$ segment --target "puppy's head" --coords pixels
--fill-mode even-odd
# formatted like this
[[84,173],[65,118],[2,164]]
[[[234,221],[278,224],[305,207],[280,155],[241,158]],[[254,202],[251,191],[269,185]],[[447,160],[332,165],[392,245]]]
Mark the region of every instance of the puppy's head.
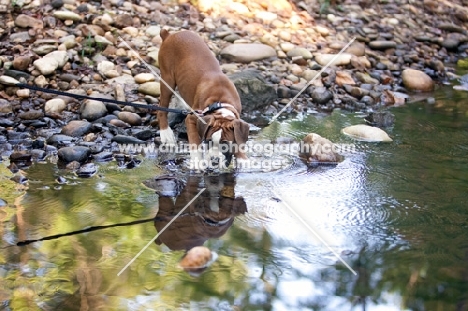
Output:
[[205,123],[199,119],[197,122],[198,133],[202,140],[207,141],[211,139],[214,133],[221,130],[221,135],[220,142],[229,144],[230,146],[229,150],[231,154],[224,155],[229,159],[232,155],[233,152],[237,159],[247,159],[245,153],[241,151],[241,147],[247,142],[249,133],[249,125],[243,120],[232,118],[226,118],[215,113],[202,117]]

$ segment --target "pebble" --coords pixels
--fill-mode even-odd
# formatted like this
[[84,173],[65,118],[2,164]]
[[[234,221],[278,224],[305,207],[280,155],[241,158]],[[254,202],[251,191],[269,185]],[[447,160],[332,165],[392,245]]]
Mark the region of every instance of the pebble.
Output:
[[295,45],[293,43],[287,42],[282,42],[280,45],[281,50],[286,53],[287,53],[295,48]]
[[43,28],[43,21],[39,19],[37,19],[25,14],[21,14],[17,16],[15,20],[15,25],[22,28],[29,28],[27,27],[34,28]]
[[97,119],[106,115],[108,111],[106,107],[102,101],[96,100],[85,100],[81,106],[80,111],[81,114],[81,118],[85,119],[89,121],[93,121]]
[[30,97],[30,90],[28,89],[20,89],[16,91],[16,95],[21,98],[26,98]]
[[0,77],[0,84],[9,85],[14,85],[20,83],[19,81],[9,76],[3,75],[1,76]]
[[134,76],[134,78],[136,83],[141,84],[148,82],[155,81],[156,78],[154,74],[150,73],[141,73]]
[[73,137],[81,137],[87,134],[91,131],[92,125],[91,123],[83,120],[72,120],[66,125],[62,128],[61,133],[61,134]]
[[370,42],[369,43],[369,47],[373,49],[380,50],[385,50],[393,48],[396,48],[397,45],[396,42],[392,41],[372,41]]
[[21,119],[26,120],[35,120],[43,117],[44,115],[44,113],[42,111],[38,110],[28,110],[30,111],[18,113],[18,117]]
[[153,26],[149,26],[145,31],[145,34],[150,37],[152,37],[159,36],[161,28],[162,27],[158,26],[152,25]]
[[29,32],[18,32],[10,35],[10,41],[14,43],[23,43],[28,41],[32,39],[31,38],[29,34]]
[[73,12],[69,11],[55,11],[53,14],[53,16],[60,20],[66,20],[77,21],[81,21],[81,16]]
[[140,116],[138,114],[130,112],[124,111],[118,113],[118,118],[124,122],[127,123],[132,126],[138,126],[142,124],[142,120]]
[[311,59],[312,57],[312,53],[308,50],[304,48],[298,47],[296,47],[287,52],[287,56],[291,58],[294,57],[300,56],[305,59]]
[[333,97],[333,95],[331,91],[324,87],[316,87],[318,88],[314,88],[311,94],[311,96],[314,102],[319,105],[323,105],[330,101]]
[[143,93],[141,94],[149,95],[154,97],[158,97],[160,94],[160,83],[158,82],[148,82],[141,84],[138,88],[138,92]]
[[13,68],[17,69],[15,70],[20,70],[22,71],[27,70],[29,66],[31,63],[31,57],[29,56],[17,56],[13,61]]
[[44,106],[44,110],[46,114],[52,114],[56,113],[59,114],[67,108],[67,104],[65,102],[62,98],[54,98],[52,99],[47,101]]

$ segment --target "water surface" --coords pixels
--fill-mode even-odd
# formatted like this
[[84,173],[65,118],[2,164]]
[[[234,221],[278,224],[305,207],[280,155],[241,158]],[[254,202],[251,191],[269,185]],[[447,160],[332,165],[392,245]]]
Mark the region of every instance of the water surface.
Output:
[[[8,182],[7,161],[0,163],[3,187],[1,196],[9,205],[0,208],[2,240],[0,258],[1,299],[3,309],[10,310],[466,310],[468,306],[468,156],[468,95],[444,89],[436,95],[436,104],[418,102],[391,109],[396,117],[395,126],[386,130],[394,141],[390,143],[369,143],[353,141],[340,133],[341,128],[362,122],[362,115],[336,111],[331,115],[296,116],[271,125],[252,137],[255,142],[287,137],[300,139],[308,133],[315,132],[337,143],[355,144],[355,150],[344,154],[346,159],[336,166],[309,168],[293,155],[277,154],[271,157],[283,159],[287,165],[276,171],[257,170],[217,176],[189,176],[179,172],[186,185],[177,198],[161,197],[152,189],[143,185],[144,181],[169,172],[155,159],[144,159],[140,166],[130,170],[118,168],[115,162],[100,164],[98,174],[88,179],[79,178],[56,167],[53,161],[34,165],[25,171],[29,180],[27,189]],[[220,256],[200,277],[193,277],[176,266],[185,249],[202,243]],[[153,243],[118,277],[118,272],[205,186],[206,191],[167,232]],[[357,274],[356,276],[334,255],[335,251]],[[66,177],[67,184],[56,183],[57,176]],[[21,246],[15,244],[30,240],[42,240]],[[272,159],[264,154],[251,154],[260,159]],[[300,216],[308,226],[298,220],[291,210]],[[95,231],[79,232],[90,227]]]

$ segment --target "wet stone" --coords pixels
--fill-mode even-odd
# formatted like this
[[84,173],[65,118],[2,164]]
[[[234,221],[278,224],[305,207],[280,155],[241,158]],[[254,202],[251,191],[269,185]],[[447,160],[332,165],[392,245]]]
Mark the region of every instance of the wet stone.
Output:
[[54,145],[65,144],[69,144],[73,139],[73,137],[67,135],[59,134],[55,134],[53,135],[47,139],[47,144]]
[[112,138],[112,141],[119,143],[136,144],[142,144],[146,142],[131,136],[121,135],[117,135]]
[[70,121],[67,125],[63,127],[61,133],[68,136],[76,137],[80,137],[90,132],[92,127],[92,124],[86,121],[74,120]]
[[333,98],[333,93],[326,88],[324,87],[317,87],[312,91],[311,96],[313,100],[316,104],[323,105],[325,104]]
[[75,146],[71,147],[64,147],[59,149],[58,152],[58,156],[60,160],[66,163],[72,162],[74,161],[81,162],[79,163],[86,161],[90,153],[90,149],[86,147],[80,146]]
[[104,151],[96,154],[94,154],[92,155],[93,159],[98,162],[108,162],[113,160],[114,158],[113,153],[111,152]]
[[38,110],[30,110],[30,111],[19,113],[18,116],[20,119],[27,120],[33,120],[41,118],[45,115],[44,114],[42,111]]
[[97,170],[97,166],[93,163],[87,163],[83,165],[78,169],[76,170],[76,174],[80,177],[84,178],[88,178],[91,177],[96,174]]
[[368,124],[372,126],[383,127],[388,127],[393,125],[395,120],[395,115],[388,111],[382,111],[380,112],[373,112],[369,114],[369,115],[365,117],[365,120]]

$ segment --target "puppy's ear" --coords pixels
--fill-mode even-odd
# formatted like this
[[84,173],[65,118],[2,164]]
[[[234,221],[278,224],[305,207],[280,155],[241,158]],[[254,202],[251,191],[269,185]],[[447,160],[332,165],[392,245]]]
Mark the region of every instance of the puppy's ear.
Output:
[[234,128],[234,139],[236,144],[241,145],[239,144],[244,144],[247,142],[249,133],[249,125],[245,121],[238,119],[233,122]]
[[206,138],[206,135],[210,127],[211,121],[212,123],[213,116],[209,115],[201,118],[204,122],[203,122],[199,119],[197,119],[197,127],[198,133],[202,141]]

